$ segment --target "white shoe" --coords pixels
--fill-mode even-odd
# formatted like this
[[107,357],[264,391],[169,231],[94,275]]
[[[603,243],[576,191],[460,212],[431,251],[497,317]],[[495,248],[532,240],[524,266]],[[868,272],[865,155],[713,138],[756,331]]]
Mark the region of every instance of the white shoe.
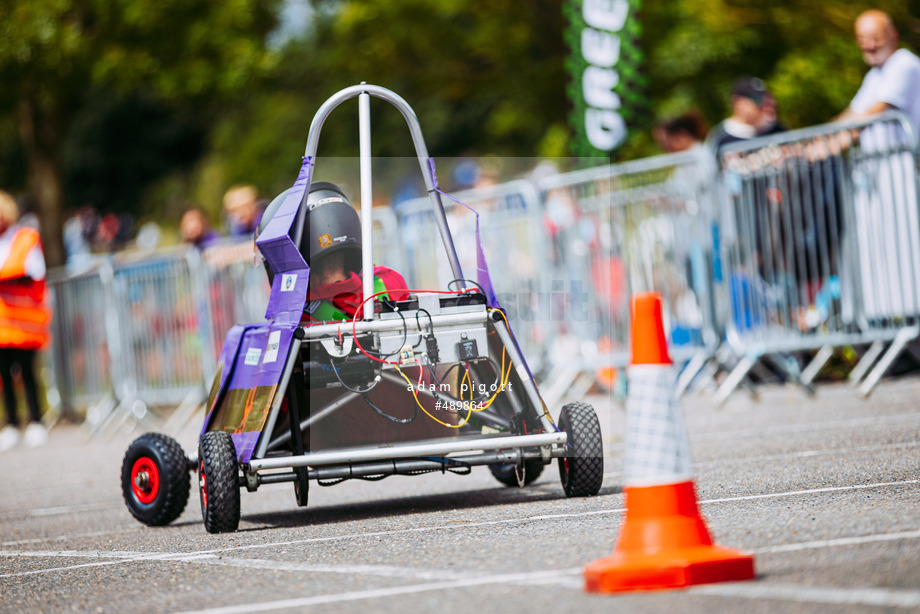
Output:
[[35,422],[31,422],[27,427],[23,438],[26,445],[31,448],[35,448],[43,445],[47,443],[48,435],[46,428],[41,423]]
[[8,425],[1,430],[0,431],[0,452],[8,450],[14,447],[18,444],[20,438],[18,429],[12,425]]

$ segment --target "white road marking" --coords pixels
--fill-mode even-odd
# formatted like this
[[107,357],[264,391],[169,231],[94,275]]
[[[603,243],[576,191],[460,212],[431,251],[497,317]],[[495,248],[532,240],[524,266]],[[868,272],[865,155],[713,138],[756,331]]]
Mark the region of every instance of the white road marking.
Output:
[[18,545],[43,543],[55,541],[65,541],[90,537],[98,537],[118,534],[138,532],[141,528],[139,524],[136,528],[116,530],[110,530],[76,534],[53,536],[55,537],[25,539],[5,542],[0,542],[0,547],[5,547]]
[[903,480],[905,481],[888,482],[837,487],[831,487],[794,491],[790,491],[779,493],[772,493],[713,499],[699,501],[700,504],[706,504],[744,501],[761,499],[774,498],[830,492],[840,492],[854,490],[872,489],[892,486],[916,484],[920,483],[920,480]]
[[698,441],[713,441],[751,436],[761,436],[766,433],[801,433],[809,431],[836,430],[869,426],[889,426],[896,422],[913,422],[920,421],[920,413],[912,413],[829,421],[824,421],[766,426],[750,429],[742,429],[714,432],[706,428],[697,428],[693,430],[699,434],[690,436],[691,443]]
[[893,541],[905,539],[920,539],[920,530],[900,532],[831,539],[781,545],[756,549],[757,554],[765,554],[791,552],[812,549],[856,545],[886,541]]
[[789,459],[808,458],[822,456],[831,456],[841,454],[851,454],[857,452],[874,452],[886,450],[898,450],[914,448],[920,446],[920,441],[902,443],[821,450],[812,450],[788,453],[742,457],[738,457],[693,463],[693,467],[723,466],[728,463],[735,464],[745,464],[782,459]]
[[780,585],[765,583],[731,583],[733,584],[710,585],[691,589],[690,594],[764,600],[762,599],[789,601],[804,603],[820,603],[888,607],[903,607],[907,608],[920,606],[920,591],[915,591],[873,588],[847,588],[809,587],[790,585]]
[[[1,575],[0,578],[53,572],[84,567],[142,561],[190,561],[209,558],[209,555],[258,549],[346,540],[354,540],[414,533],[461,529],[545,520],[554,520],[620,513],[625,512],[625,507],[611,510],[601,510],[564,514],[549,514],[499,520],[442,525],[366,533],[352,534],[236,546],[183,553],[108,553],[101,551],[0,551],[0,557],[35,556],[46,556],[50,558],[74,558],[76,552],[84,552],[99,558],[125,557],[118,560]],[[818,493],[840,492],[917,484],[920,480],[907,480],[903,481],[834,487],[703,500],[699,504],[712,504],[806,495]],[[867,538],[845,538],[867,540]],[[790,545],[774,547],[794,547]]]
[[236,614],[267,611],[291,608],[304,608],[309,606],[388,597],[464,587],[509,583],[527,582],[531,583],[546,580],[552,583],[561,574],[581,573],[580,569],[565,569],[496,575],[483,575],[446,581],[387,588],[348,592],[310,597],[279,600],[275,601],[214,608],[205,610],[188,611],[181,614]]

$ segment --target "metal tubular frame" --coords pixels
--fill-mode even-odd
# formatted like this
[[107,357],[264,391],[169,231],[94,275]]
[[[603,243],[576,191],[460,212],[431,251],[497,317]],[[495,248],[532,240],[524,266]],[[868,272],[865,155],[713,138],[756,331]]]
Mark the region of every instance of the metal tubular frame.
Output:
[[[446,218],[443,204],[435,180],[432,165],[416,114],[409,104],[402,98],[390,90],[376,85],[360,84],[343,89],[326,100],[315,114],[311,124],[305,149],[305,157],[315,161],[322,127],[331,112],[342,103],[363,94],[376,97],[388,102],[400,111],[408,125],[428,194],[432,204],[438,227],[455,278],[463,279],[462,271]],[[302,239],[303,221],[306,211],[301,206],[294,224],[294,244],[299,247]],[[362,166],[364,158],[370,156],[369,141],[366,148],[362,147]],[[366,202],[362,196],[362,218],[365,205],[370,212],[370,192]],[[363,268],[363,275],[365,280],[372,271]],[[362,124],[369,128],[369,114],[366,120],[362,120]],[[362,186],[362,195],[366,192]],[[368,223],[371,218],[368,212]]]
[[[819,353],[797,376],[804,386],[811,383],[834,349],[843,345],[869,346],[849,377],[862,394],[869,394],[894,360],[920,336],[917,315],[911,306],[917,298],[897,280],[920,280],[920,270],[911,258],[897,260],[890,270],[880,271],[876,290],[857,274],[861,264],[851,236],[833,236],[801,262],[823,270],[829,267],[828,251],[839,251],[842,276],[846,269],[853,316],[847,327],[806,335],[785,326],[792,335],[759,337],[733,326],[730,290],[710,279],[710,299],[716,313],[716,332],[726,336],[713,361],[703,367],[711,373],[720,357],[734,355],[736,365],[715,395],[722,402],[763,357],[775,358],[781,367],[788,363],[783,356],[813,349]],[[117,419],[137,419],[146,405],[165,400],[140,389],[134,374],[140,369],[132,355],[115,294],[116,276],[125,259],[117,257],[98,261],[82,271],[49,271],[49,284],[56,304],[50,370],[55,381],[49,385],[66,407],[88,402],[86,425],[96,435]],[[809,141],[844,131],[866,132],[880,124],[895,126],[903,135],[897,156],[882,173],[873,161],[881,156],[878,152],[852,152],[822,161],[820,170],[848,183],[838,198],[844,227],[851,230],[860,227],[857,198],[879,198],[857,190],[913,190],[916,179],[917,136],[904,114],[890,113],[869,119],[809,128],[725,146],[725,156],[759,156],[766,160],[765,152],[802,147]],[[233,297],[244,294],[259,297],[266,294],[261,269],[215,265],[206,252],[203,260],[182,256],[192,272],[196,303],[202,304],[199,337],[206,353],[225,331],[211,320],[250,321],[255,318],[240,312],[241,306],[210,300],[207,287],[229,276],[234,286]],[[462,271],[415,114],[402,98],[378,86],[360,84],[342,91],[325,102],[314,116],[305,153],[315,159],[320,130],[328,114],[343,101],[364,95],[362,106],[371,97],[383,98],[401,111],[409,126],[441,239],[447,252],[452,274],[460,279]],[[610,167],[568,173],[533,184],[521,181],[519,191],[545,194],[554,187],[590,183],[603,173],[640,174],[666,164],[691,164],[707,151],[636,161]],[[801,195],[802,209],[784,220],[785,229],[822,222],[811,210],[821,195],[813,181]],[[747,231],[757,220],[752,217],[720,220],[721,245],[718,254],[723,269],[730,267],[730,232]],[[783,177],[774,173],[766,187],[783,189],[809,178],[803,167],[791,166]],[[350,323],[312,327],[303,331],[307,340],[341,331],[351,334]],[[401,322],[359,321],[355,329],[360,334],[399,329]],[[87,311],[95,313],[104,330],[90,339],[79,335]],[[724,170],[706,189],[726,196],[719,208],[730,204],[726,195],[731,170]],[[913,211],[894,210],[889,216],[894,228],[912,227]],[[549,241],[538,215],[528,219],[532,242]],[[437,315],[446,323],[483,323],[480,314]],[[404,221],[391,215],[379,224],[390,237],[398,235]],[[470,192],[485,200],[505,194],[513,188],[508,185]],[[919,248],[917,234],[906,234],[901,242],[908,253]],[[701,359],[694,357],[679,386],[684,390]],[[565,355],[566,365],[581,361],[581,376],[588,372],[584,355]],[[879,236],[870,236],[863,253],[880,253]],[[514,352],[514,346],[500,322],[495,325],[507,348]],[[151,324],[131,334],[155,338]],[[162,261],[171,251],[159,251],[146,262]],[[200,386],[197,381],[181,391],[188,396]],[[738,198],[754,199],[752,184]],[[788,250],[770,254],[777,259],[788,258]],[[655,186],[648,186],[648,198],[656,197]],[[69,360],[73,352],[79,352],[83,361]],[[869,188],[854,183],[862,180],[874,182]],[[299,235],[303,224],[296,224],[293,232]],[[264,306],[246,311],[264,313]],[[83,364],[88,376],[75,370]],[[362,210],[367,202],[362,188]],[[527,397],[536,397],[528,385]],[[890,312],[896,317],[875,317]],[[519,370],[523,382],[530,378]]]
[[361,448],[309,453],[299,456],[253,458],[244,469],[249,472],[256,472],[264,470],[308,466],[315,467],[347,463],[445,455],[449,454],[482,450],[495,450],[558,445],[563,446],[568,438],[564,432],[554,432],[531,435],[462,439],[447,441],[437,441],[379,448]]
[[[917,319],[920,315],[920,237],[918,233],[917,136],[909,120],[903,113],[891,112],[869,118],[813,127],[730,144],[722,150],[722,181],[728,209],[720,227],[739,239],[722,243],[722,258],[732,276],[739,271],[747,281],[744,289],[731,287],[733,316],[725,321],[727,346],[740,358],[715,395],[721,405],[763,356],[775,358],[774,363],[810,392],[813,379],[837,346],[872,345],[850,376],[863,395],[868,395],[900,353],[920,335]],[[816,272],[820,272],[821,291],[827,291],[832,276],[839,278],[839,306],[832,305],[826,321],[814,330],[805,330],[793,315],[815,308],[807,290]],[[817,349],[809,364],[801,370],[793,354]],[[855,140],[847,147],[839,144],[844,134]],[[764,298],[768,292],[774,297],[772,305]],[[805,234],[803,229],[813,229],[814,238]],[[887,353],[877,360],[887,343]],[[744,315],[739,327],[737,312]]]

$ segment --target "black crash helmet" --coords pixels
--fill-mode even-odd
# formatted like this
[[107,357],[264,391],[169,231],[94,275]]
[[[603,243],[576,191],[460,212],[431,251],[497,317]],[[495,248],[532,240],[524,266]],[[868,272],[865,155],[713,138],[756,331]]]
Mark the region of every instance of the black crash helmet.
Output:
[[[307,200],[303,231],[300,248],[301,254],[309,265],[316,256],[344,251],[346,255],[345,262],[346,270],[358,272],[361,268],[361,229],[359,216],[340,187],[328,182],[312,182]],[[258,230],[260,234],[293,188],[289,188],[277,196],[267,207]]]

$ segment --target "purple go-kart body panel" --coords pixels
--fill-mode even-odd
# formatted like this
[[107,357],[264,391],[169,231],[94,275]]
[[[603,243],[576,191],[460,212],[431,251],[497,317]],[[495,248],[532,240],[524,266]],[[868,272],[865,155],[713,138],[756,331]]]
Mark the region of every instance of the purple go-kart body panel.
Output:
[[275,395],[284,392],[278,390],[289,354],[294,331],[299,327],[309,284],[309,268],[290,234],[311,178],[311,161],[305,158],[294,186],[255,243],[275,273],[264,324],[235,325],[227,334],[219,359],[217,374],[209,396],[202,434],[210,430],[223,430],[231,434],[240,464],[249,462],[259,440]]

